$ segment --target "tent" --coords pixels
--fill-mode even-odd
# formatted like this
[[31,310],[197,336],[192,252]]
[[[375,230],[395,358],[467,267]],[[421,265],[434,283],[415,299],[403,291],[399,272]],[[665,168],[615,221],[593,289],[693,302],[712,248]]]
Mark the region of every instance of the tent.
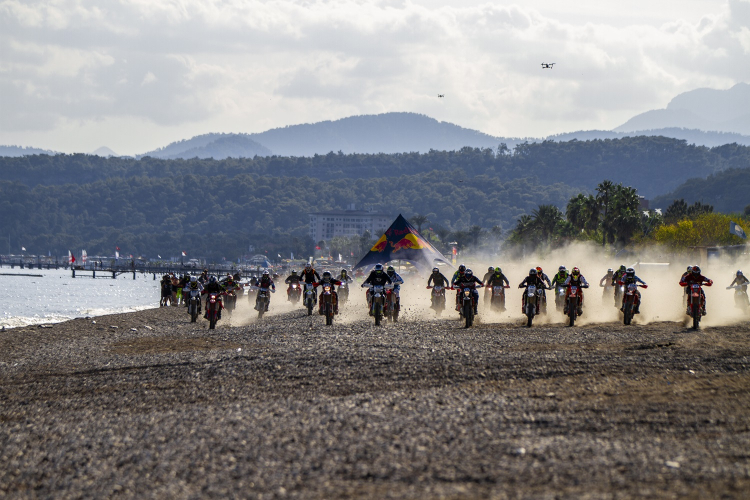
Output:
[[363,268],[369,268],[379,263],[384,264],[393,260],[403,260],[414,264],[421,273],[429,273],[437,261],[450,265],[449,261],[440,252],[418,233],[416,229],[400,214],[370,250],[352,269]]

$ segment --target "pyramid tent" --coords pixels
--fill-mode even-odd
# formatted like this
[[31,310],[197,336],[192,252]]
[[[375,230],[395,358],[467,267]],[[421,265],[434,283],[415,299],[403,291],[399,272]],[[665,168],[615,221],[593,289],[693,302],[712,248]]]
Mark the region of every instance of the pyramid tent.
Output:
[[437,261],[450,265],[449,261],[440,252],[418,233],[416,229],[400,214],[366,255],[357,263],[354,269],[371,267],[379,263],[384,264],[393,260],[401,260],[410,262],[422,273],[429,272],[434,266]]

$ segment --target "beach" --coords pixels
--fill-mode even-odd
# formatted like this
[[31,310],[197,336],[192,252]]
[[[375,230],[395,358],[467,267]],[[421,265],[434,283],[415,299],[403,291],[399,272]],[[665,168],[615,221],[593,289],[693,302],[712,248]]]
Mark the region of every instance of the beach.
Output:
[[169,307],[0,331],[0,496],[11,498],[200,498],[204,497],[305,498],[748,498],[750,483],[750,323],[691,330],[673,321],[634,326],[606,323],[569,328],[557,323],[523,328],[520,321],[479,325],[467,330],[456,320],[404,316],[403,322],[375,327],[371,318],[353,313],[327,328],[321,316],[308,317],[300,310],[269,315],[261,319],[224,319],[211,331],[203,319],[191,326],[184,308]]

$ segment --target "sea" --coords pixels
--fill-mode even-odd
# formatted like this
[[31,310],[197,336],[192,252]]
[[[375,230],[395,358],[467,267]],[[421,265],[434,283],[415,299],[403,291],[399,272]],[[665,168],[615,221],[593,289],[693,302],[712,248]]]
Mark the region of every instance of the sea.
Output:
[[159,275],[154,282],[152,274],[137,274],[134,281],[132,273],[120,275],[115,280],[109,275],[102,273],[102,277],[90,278],[90,271],[73,279],[71,270],[45,270],[0,268],[0,303],[2,307],[0,318],[0,327],[11,328],[29,325],[58,322],[81,317],[90,317],[118,313],[129,312],[158,307],[160,294]]

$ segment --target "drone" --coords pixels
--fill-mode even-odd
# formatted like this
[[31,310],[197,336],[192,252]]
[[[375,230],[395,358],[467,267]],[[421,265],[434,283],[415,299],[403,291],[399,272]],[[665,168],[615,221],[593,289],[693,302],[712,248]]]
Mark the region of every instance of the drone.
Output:
[[446,96],[443,94],[438,94],[438,96],[437,94],[438,98],[443,98]]
[[556,63],[541,63],[542,69],[552,69],[553,67]]

